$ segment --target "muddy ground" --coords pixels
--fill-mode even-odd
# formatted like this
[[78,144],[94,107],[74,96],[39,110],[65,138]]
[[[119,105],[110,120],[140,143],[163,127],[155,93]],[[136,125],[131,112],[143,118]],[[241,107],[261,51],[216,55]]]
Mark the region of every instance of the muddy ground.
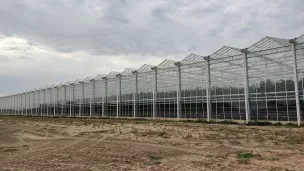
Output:
[[128,120],[104,119],[51,118],[25,117],[2,117],[0,119],[0,170],[121,170],[153,170],[157,171],[164,170],[247,170],[304,170],[304,127],[270,126],[253,126],[195,123],[163,121]]

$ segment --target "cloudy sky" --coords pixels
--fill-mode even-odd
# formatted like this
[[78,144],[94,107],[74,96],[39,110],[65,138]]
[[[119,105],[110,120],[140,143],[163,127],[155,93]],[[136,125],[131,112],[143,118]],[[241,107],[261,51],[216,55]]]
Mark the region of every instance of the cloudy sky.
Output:
[[64,81],[70,81],[88,76],[95,76],[99,74],[108,74],[111,70],[121,71],[125,68],[138,68],[145,63],[155,65],[165,59],[180,60],[192,52],[203,55],[208,55],[225,45],[242,48],[247,47],[265,36],[269,36],[285,38],[292,38],[297,37],[304,33],[304,4],[302,0],[188,0],[46,0],[0,0],[0,95],[16,93]]

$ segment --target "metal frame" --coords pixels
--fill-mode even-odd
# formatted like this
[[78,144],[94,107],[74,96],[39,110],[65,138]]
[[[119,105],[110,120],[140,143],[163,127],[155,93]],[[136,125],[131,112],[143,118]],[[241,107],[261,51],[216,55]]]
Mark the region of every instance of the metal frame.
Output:
[[89,77],[71,82],[62,83],[16,94],[0,97],[0,115],[7,115],[81,117],[108,117],[157,118],[193,119],[220,120],[245,120],[248,124],[249,120],[269,121],[295,121],[300,126],[304,101],[304,34],[295,39],[286,39],[270,37],[264,37],[249,47],[242,49],[224,46],[210,55],[204,56],[192,53],[180,61],[165,60],[156,66],[145,64],[138,69],[127,68],[121,72],[111,72],[105,75],[100,74],[93,78]]

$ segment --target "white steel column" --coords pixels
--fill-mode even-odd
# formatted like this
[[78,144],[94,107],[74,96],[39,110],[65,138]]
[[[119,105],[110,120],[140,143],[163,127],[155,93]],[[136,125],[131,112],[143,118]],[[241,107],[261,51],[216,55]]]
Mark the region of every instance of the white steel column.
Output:
[[134,81],[133,89],[134,87],[133,94],[133,117],[136,118],[138,110],[137,108],[138,98],[138,72],[136,71],[134,71],[132,72]]
[[72,114],[72,104],[74,101],[74,83],[73,83],[69,85],[73,86],[72,87],[72,92],[70,96],[70,114],[69,114],[71,118]]
[[23,116],[24,115],[23,110],[23,93],[20,94],[21,98],[21,115]]
[[5,107],[4,111],[4,115],[8,114],[7,113],[7,97],[5,95],[4,100],[4,107]]
[[[40,102],[40,107],[41,105],[40,114],[42,118],[43,113],[43,109],[45,96],[44,96],[45,94],[44,93],[44,89],[40,89],[40,95],[39,93],[40,98],[39,96]],[[43,103],[41,98],[42,92],[43,94],[44,98],[43,101]]]
[[7,115],[8,111],[8,97],[6,95],[5,100],[5,115]]
[[248,123],[250,119],[250,99],[249,88],[248,71],[248,57],[247,59],[248,50],[246,49],[241,49],[241,51],[243,54],[243,61],[244,77],[244,85],[245,101],[246,118],[246,123]]
[[[49,92],[49,103],[51,104],[52,95],[51,90],[51,88],[47,88],[47,89]],[[48,108],[49,104],[47,102],[47,118],[48,116],[48,112],[49,114]]]
[[152,67],[154,68],[150,68],[153,70],[154,76],[154,80],[153,95],[153,118],[154,120],[157,115],[157,67]]
[[0,100],[1,104],[0,105],[1,107],[0,114],[3,115],[3,97],[1,97]]
[[104,80],[104,97],[102,103],[102,117],[105,117],[105,115],[107,104],[107,78],[105,77],[101,78]]
[[55,92],[56,94],[56,99],[55,106],[57,109],[56,113],[57,112],[58,112],[57,115],[60,116],[59,110],[58,110],[60,102],[59,104],[59,92],[60,86],[56,86]]
[[0,114],[3,115],[3,97],[1,97],[0,100]]
[[117,83],[116,81],[117,88],[117,92],[116,90],[117,94],[117,101],[116,106],[117,104],[116,109],[116,117],[118,118],[120,114],[121,102],[120,104],[121,100],[121,74],[117,74],[116,76],[117,80],[116,79]]
[[27,93],[26,92],[24,93],[25,97],[25,115],[27,116],[28,115],[27,112],[27,104],[28,106],[27,97]]
[[81,111],[82,113],[81,109],[84,97],[84,82],[82,81],[80,82],[81,86],[81,98],[79,104],[79,117],[81,117]]
[[5,97],[0,98],[3,100],[1,100],[2,102],[2,115],[5,115]]
[[175,63],[175,64],[177,68],[177,91],[176,89],[177,93],[176,99],[177,101],[177,119],[180,119],[181,113],[181,64],[182,63],[179,62]]
[[30,111],[31,114],[29,115],[33,116],[33,101],[31,99],[32,92],[33,91],[29,92],[29,98],[30,106],[30,110],[31,112]]
[[56,116],[56,98],[57,100],[56,93],[57,95],[56,90],[57,87],[55,85],[54,90],[54,95],[53,93],[54,96],[53,101],[54,99],[53,108],[54,106],[53,113],[54,111],[54,116]]
[[5,97],[3,97],[1,98],[2,104],[2,115],[5,115]]
[[1,114],[4,115],[4,97],[2,95],[1,100]]
[[0,97],[0,115],[2,115],[2,97]]
[[[64,98],[63,96],[64,102],[62,104],[62,114],[64,114],[64,113],[64,109],[68,106],[66,105],[67,101],[67,94],[66,89],[67,85],[63,85],[64,91]],[[66,113],[65,113],[66,116],[68,114]],[[65,106],[65,107],[64,108],[64,106]]]
[[43,89],[44,97],[43,106],[46,106],[47,109],[46,98],[46,90],[48,89]]
[[13,95],[14,109],[14,115],[16,115],[16,107],[17,103],[16,102],[16,96],[18,95]]
[[63,118],[63,109],[64,101],[65,91],[65,87],[63,84],[62,87],[64,89],[63,96],[61,100],[61,115]]
[[95,99],[95,80],[93,79],[91,80],[90,81],[90,82],[92,85],[91,93],[90,98],[90,117],[92,117],[92,99]]
[[11,101],[10,108],[10,115],[13,115],[13,104],[14,106],[13,101],[13,97],[14,96],[10,95],[10,103]]
[[6,95],[5,100],[5,115],[7,115],[8,111],[8,97]]
[[[40,102],[40,90],[37,90],[37,95],[38,93],[37,97],[38,95],[38,100],[37,107],[36,114],[38,117],[39,109],[41,108],[40,105],[41,107]],[[41,115],[40,114],[40,116],[41,116]]]
[[35,113],[35,116],[37,111],[36,105],[35,102],[36,104],[36,96],[35,98],[36,94],[36,90],[34,90],[33,93],[33,98],[34,96],[33,101],[34,102],[33,105]]
[[206,66],[206,74],[208,74],[204,76],[208,77],[206,79],[206,97],[207,103],[206,101],[207,105],[207,121],[209,122],[211,119],[212,112],[211,93],[211,80],[210,63],[210,57],[208,56],[206,57],[204,57],[205,62]]
[[3,98],[1,96],[0,101],[0,113],[2,116],[3,112],[2,114],[2,110],[3,106],[2,108],[3,104],[2,105],[3,101]]
[[5,115],[8,115],[8,105],[9,107],[8,102],[8,96],[5,96]]
[[290,42],[292,50],[293,62],[293,72],[294,78],[295,94],[296,102],[297,118],[297,123],[299,127],[301,124],[301,110],[299,96],[298,78],[297,67],[297,60],[295,44],[297,43],[296,40],[297,39],[291,39]]

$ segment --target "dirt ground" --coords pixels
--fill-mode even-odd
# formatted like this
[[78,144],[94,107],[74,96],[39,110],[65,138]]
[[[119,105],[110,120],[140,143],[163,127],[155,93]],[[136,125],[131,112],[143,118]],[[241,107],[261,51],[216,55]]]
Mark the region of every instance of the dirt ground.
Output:
[[0,170],[121,170],[153,170],[157,171],[166,170],[249,170],[304,170],[304,127],[270,126],[252,126],[196,123],[163,121],[127,120],[105,119],[50,118],[26,117],[2,117],[0,119]]

